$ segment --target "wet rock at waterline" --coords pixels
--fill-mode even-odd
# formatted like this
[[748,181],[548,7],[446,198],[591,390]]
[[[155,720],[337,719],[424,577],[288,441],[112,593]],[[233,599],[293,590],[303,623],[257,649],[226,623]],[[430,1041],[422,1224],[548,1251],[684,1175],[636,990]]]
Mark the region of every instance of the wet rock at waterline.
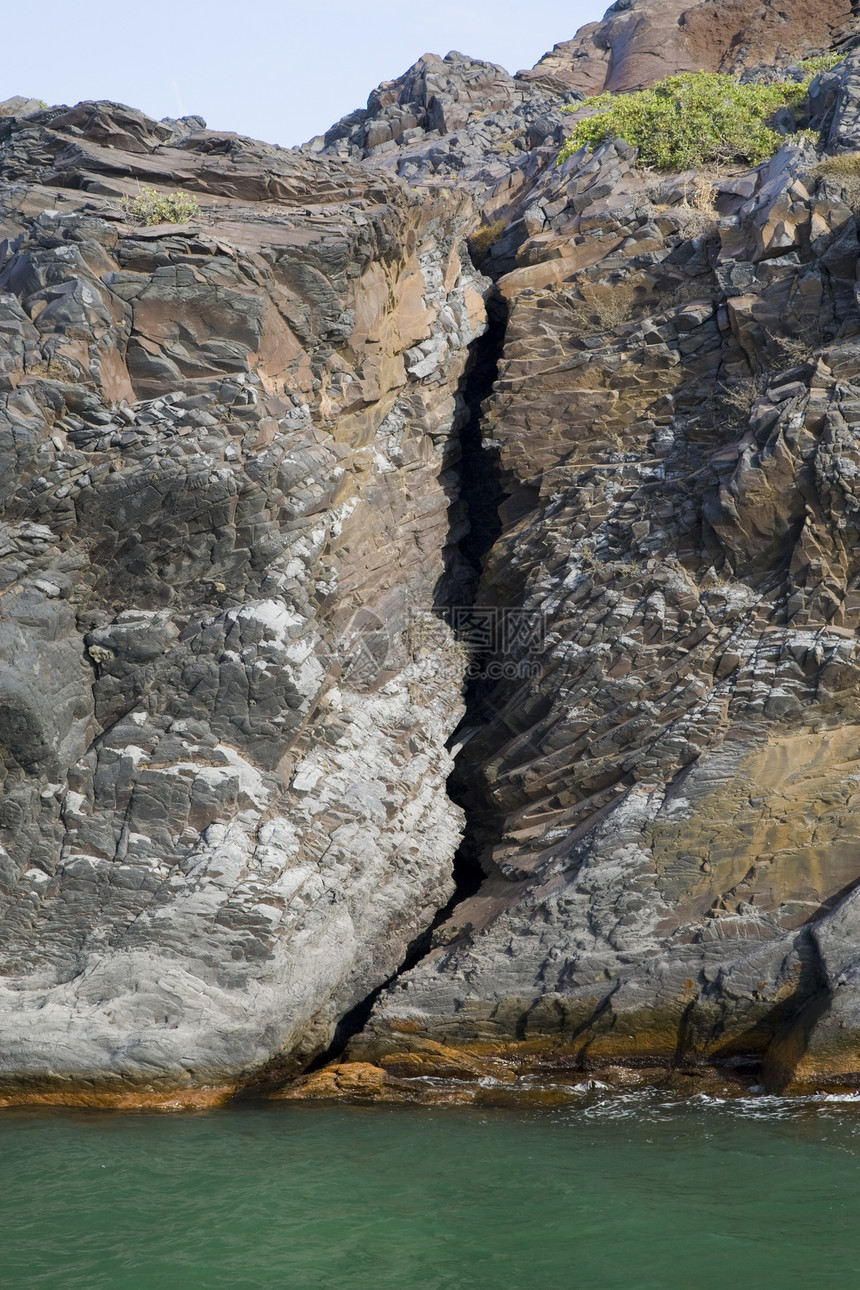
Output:
[[[509,1086],[583,1069],[718,1071],[781,1088],[808,1081],[856,1082],[860,1053],[855,885],[860,881],[857,432],[860,415],[857,188],[801,133],[760,168],[660,176],[643,171],[622,139],[554,164],[581,87],[546,62],[517,78],[475,58],[426,56],[324,136],[290,152],[102,101],[49,110],[23,97],[0,108],[0,489],[0,971],[0,1097],[116,1103],[212,1099],[279,1085],[295,1096],[413,1099],[416,1079]],[[814,82],[808,120],[833,153],[851,150],[858,95],[852,19],[835,4],[787,25],[780,64],[840,41],[848,57]],[[185,223],[135,224],[133,202],[145,188],[193,196]],[[609,39],[623,16],[657,9],[615,5],[602,32]],[[732,7],[737,35],[754,20]]]

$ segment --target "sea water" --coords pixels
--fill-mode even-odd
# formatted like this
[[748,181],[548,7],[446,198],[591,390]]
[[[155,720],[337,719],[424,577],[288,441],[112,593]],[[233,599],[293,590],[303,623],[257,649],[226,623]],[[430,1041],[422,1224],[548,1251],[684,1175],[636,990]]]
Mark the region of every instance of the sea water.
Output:
[[0,1110],[0,1284],[6,1290],[489,1290],[847,1290],[860,1286],[860,1103],[849,1098],[677,1100],[656,1093],[616,1094],[597,1090],[570,1108],[549,1112],[273,1104],[197,1113],[122,1113]]

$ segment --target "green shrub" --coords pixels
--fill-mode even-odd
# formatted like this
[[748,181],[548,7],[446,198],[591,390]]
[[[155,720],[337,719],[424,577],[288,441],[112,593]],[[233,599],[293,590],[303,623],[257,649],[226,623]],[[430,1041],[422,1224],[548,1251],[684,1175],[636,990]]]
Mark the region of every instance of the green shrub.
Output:
[[829,70],[845,59],[846,53],[830,52],[805,59],[799,65],[810,80],[822,71]]
[[781,106],[798,107],[807,94],[809,82],[743,83],[728,75],[700,72],[669,77],[642,91],[620,95],[606,93],[589,100],[587,105],[598,109],[594,115],[578,122],[559,154],[559,164],[585,144],[593,147],[619,136],[639,150],[639,163],[659,169],[683,170],[710,162],[748,162],[756,165],[774,154],[783,138],[766,123]]
[[144,188],[133,198],[125,198],[122,203],[124,211],[132,221],[150,226],[162,223],[184,224],[200,215],[200,204],[189,194],[182,192],[164,195],[159,194],[154,188]]

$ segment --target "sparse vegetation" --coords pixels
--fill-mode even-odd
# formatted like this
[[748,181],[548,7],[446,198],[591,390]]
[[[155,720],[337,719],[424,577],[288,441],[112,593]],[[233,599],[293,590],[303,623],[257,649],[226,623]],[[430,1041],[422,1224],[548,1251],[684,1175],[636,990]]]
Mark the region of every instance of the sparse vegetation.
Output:
[[[639,164],[665,170],[682,170],[700,166],[707,162],[744,162],[757,165],[775,153],[783,137],[767,123],[780,107],[798,108],[805,98],[812,76],[802,82],[742,83],[726,74],[698,72],[682,74],[664,79],[648,89],[628,94],[602,94],[588,101],[587,106],[597,109],[593,115],[577,122],[572,133],[561,149],[558,162],[564,161],[584,144],[594,147],[619,136],[639,150]],[[566,110],[577,111],[578,104]]]
[[819,162],[812,168],[812,172],[816,177],[840,179],[845,178],[860,179],[860,153],[845,153],[828,157]]
[[788,322],[791,332],[778,333],[765,329],[764,333],[767,344],[757,351],[763,368],[747,377],[736,377],[717,384],[708,400],[708,405],[715,422],[734,434],[749,422],[754,405],[765,395],[772,381],[778,373],[813,362],[818,354],[828,343],[830,333],[827,326],[820,316],[812,316],[800,321]]
[[790,367],[797,366],[810,362],[828,341],[827,330],[821,318],[817,316],[805,321],[796,327],[792,334],[769,335],[769,339],[775,347],[780,362]]
[[489,249],[499,238],[507,227],[507,220],[498,220],[489,224],[482,226],[471,235],[468,240],[471,253],[477,259],[483,258],[487,253]]
[[800,65],[804,73],[810,80],[823,71],[829,70],[845,59],[846,53],[832,52],[825,53],[803,60]]
[[826,182],[834,189],[838,189],[849,208],[856,211],[860,209],[860,153],[846,153],[825,158],[812,167],[810,173],[818,182]]
[[671,215],[678,225],[679,232],[687,239],[703,238],[707,240],[716,237],[719,227],[719,215],[713,208],[709,211],[683,205],[671,209]]
[[184,224],[200,215],[200,206],[194,197],[184,192],[160,194],[153,188],[144,188],[133,197],[125,198],[122,204],[124,211],[131,221],[149,226],[165,223]]
[[715,207],[717,189],[711,180],[703,175],[695,177],[691,185],[685,186],[684,199],[680,206],[672,208],[671,215],[678,223],[679,230],[686,239],[703,238],[708,239],[716,237],[719,225],[719,214]]
[[817,150],[821,144],[821,135],[819,131],[808,128],[803,128],[796,131],[792,137],[794,142],[799,145],[807,146]]
[[713,212],[717,190],[715,184],[706,176],[700,175],[695,177],[691,185],[685,185],[684,198],[684,206],[702,212]]
[[720,214],[715,205],[718,188],[706,175],[698,175],[690,182],[684,184],[682,200],[678,202],[676,186],[673,182],[670,189],[665,180],[650,183],[646,188],[648,205],[643,207],[641,213],[655,220],[664,216],[672,220],[683,237],[690,239],[697,238],[716,239],[718,234]]
[[716,387],[715,396],[710,400],[711,410],[716,419],[733,431],[748,423],[753,406],[762,396],[766,390],[769,378],[767,374],[760,373],[747,378],[734,379],[731,383],[722,383]]
[[568,297],[572,319],[582,334],[592,335],[607,331],[625,322],[631,321],[635,313],[635,293],[631,284],[625,283],[612,284],[605,282],[586,283],[582,282],[578,284],[579,299]]

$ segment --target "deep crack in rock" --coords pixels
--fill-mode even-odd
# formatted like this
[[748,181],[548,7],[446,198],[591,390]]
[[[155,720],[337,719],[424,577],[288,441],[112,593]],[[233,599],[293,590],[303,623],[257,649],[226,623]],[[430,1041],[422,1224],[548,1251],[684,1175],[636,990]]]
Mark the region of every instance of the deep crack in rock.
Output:
[[[209,1104],[251,1085],[286,1081],[348,1045],[350,1073],[317,1072],[318,1094],[404,1096],[400,1075],[506,1079],[551,1069],[757,1072],[774,1089],[859,1083],[860,581],[860,326],[857,314],[858,207],[852,156],[860,146],[860,56],[851,52],[810,82],[806,131],[790,133],[766,163],[656,177],[620,138],[554,164],[580,95],[690,66],[794,77],[806,55],[856,40],[850,0],[792,1],[786,24],[747,4],[631,2],[518,76],[458,54],[424,59],[319,140],[293,153],[105,102],[47,109],[27,99],[0,104],[0,708],[0,1097],[137,1105],[179,1095]],[[194,193],[200,212],[187,226],[137,228],[123,214],[142,183]],[[464,231],[490,279],[491,330],[481,341],[488,284],[462,250]]]
[[[467,646],[463,691],[466,713],[449,741],[449,748],[461,750],[472,732],[484,723],[487,686],[482,674],[487,652],[468,647],[467,612],[477,605],[485,557],[502,530],[499,508],[506,496],[497,450],[483,439],[482,404],[492,391],[505,341],[508,311],[503,297],[492,287],[486,296],[488,327],[470,346],[470,357],[458,390],[458,415],[453,428],[457,440],[456,481],[446,553],[446,570],[437,587],[434,611],[451,625]],[[501,822],[473,772],[456,764],[447,786],[450,799],[465,812],[463,837],[453,859],[454,891],[449,901],[438,910],[429,926],[410,943],[400,967],[340,1018],[330,1045],[308,1065],[307,1074],[320,1069],[343,1055],[351,1039],[363,1030],[378,999],[432,949],[435,929],[447,922],[457,905],[477,891],[486,874],[480,860],[486,839],[498,832]]]
[[[469,527],[457,546],[457,555],[463,574],[456,600],[438,601],[437,608],[452,617],[453,624],[469,653],[464,685],[465,715],[449,741],[449,747],[459,749],[447,787],[450,798],[465,811],[464,836],[453,861],[456,892],[436,923],[441,923],[459,902],[477,891],[485,874],[481,861],[485,839],[502,825],[478,776],[464,764],[464,751],[473,732],[485,724],[488,688],[485,674],[488,652],[469,639],[469,610],[479,606],[484,560],[501,533],[500,507],[506,496],[497,448],[483,437],[482,404],[492,391],[505,341],[508,312],[504,299],[494,287],[488,297],[488,329],[473,345],[473,357],[463,379],[461,395],[465,415],[460,433],[460,497]],[[485,606],[494,612],[499,607]]]

